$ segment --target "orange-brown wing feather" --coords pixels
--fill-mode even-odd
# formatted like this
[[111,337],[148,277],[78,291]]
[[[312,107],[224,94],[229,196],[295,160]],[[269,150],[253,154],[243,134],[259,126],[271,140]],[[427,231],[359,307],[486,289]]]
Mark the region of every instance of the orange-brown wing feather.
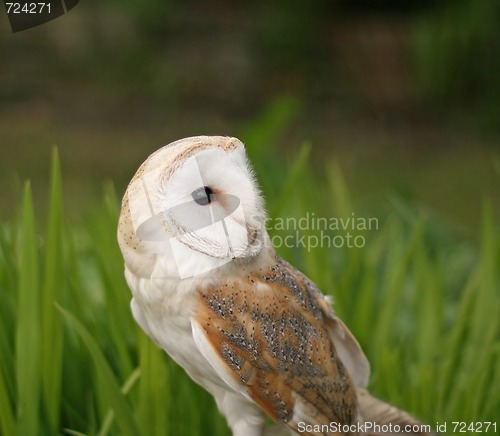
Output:
[[356,393],[348,373],[338,356],[327,326],[328,317],[313,285],[278,257],[276,264],[271,268],[254,273],[242,279],[228,282],[219,287],[211,287],[200,291],[200,308],[195,317],[206,338],[226,366],[234,381],[246,390],[251,398],[273,419],[287,424],[296,431],[298,422],[329,425],[330,421],[348,425],[357,421],[357,406]]

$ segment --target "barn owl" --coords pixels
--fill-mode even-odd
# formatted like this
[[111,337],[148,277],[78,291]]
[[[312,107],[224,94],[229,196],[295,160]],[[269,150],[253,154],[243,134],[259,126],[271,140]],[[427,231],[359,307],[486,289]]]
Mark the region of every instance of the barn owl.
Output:
[[[235,436],[258,436],[266,434],[356,434],[365,430],[370,434],[387,434],[391,426],[414,425],[419,423],[406,413],[373,397],[366,391],[370,370],[369,363],[355,338],[333,311],[329,299],[305,276],[276,254],[266,230],[263,200],[245,153],[244,145],[236,138],[200,136],[178,140],[156,151],[140,167],[130,183],[124,196],[118,228],[118,239],[125,263],[125,276],[133,295],[131,307],[134,318],[147,335],[187,372],[189,376],[211,394]],[[275,426],[266,426],[266,415],[275,422]]]

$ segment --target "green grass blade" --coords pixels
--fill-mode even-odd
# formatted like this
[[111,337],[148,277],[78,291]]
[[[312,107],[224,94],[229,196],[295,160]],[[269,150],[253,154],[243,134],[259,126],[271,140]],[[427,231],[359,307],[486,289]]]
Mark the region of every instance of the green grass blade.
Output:
[[[168,415],[166,411],[170,410],[172,406],[171,401],[172,396],[168,370],[168,366],[166,365],[165,352],[159,348],[142,331],[137,334],[139,346],[139,356],[141,372],[141,377],[138,400],[137,415],[142,429],[149,434],[168,434]],[[162,404],[163,411],[156,408],[149,407],[150,404]]]
[[250,126],[244,127],[238,136],[248,145],[248,151],[251,157],[257,159],[262,159],[265,153],[271,149],[270,144],[275,144],[281,135],[296,115],[300,108],[300,101],[293,97],[287,96],[282,96],[271,101],[262,113],[257,120],[253,120]]
[[91,355],[99,375],[99,379],[102,383],[103,392],[105,392],[109,403],[109,407],[114,411],[117,423],[120,429],[120,434],[124,436],[136,436],[140,434],[139,429],[129,404],[122,393],[114,374],[95,340],[85,327],[74,316],[64,309],[59,306],[57,306],[61,312],[78,334],[86,346]]
[[[421,221],[414,229],[409,242],[405,246],[399,242],[394,244],[389,251],[383,274],[382,284],[383,288],[381,298],[382,302],[380,310],[377,316],[377,324],[374,328],[372,345],[375,349],[381,349],[385,346],[390,343],[390,338],[394,338],[394,328],[406,276],[409,264],[413,255],[416,242],[422,236],[423,228],[423,224]],[[400,228],[394,234],[391,241],[397,241],[401,240]]]
[[54,148],[52,156],[50,206],[45,244],[45,256],[43,290],[41,297],[42,343],[42,381],[44,410],[48,420],[50,432],[55,434],[59,427],[62,358],[63,344],[63,325],[61,316],[56,310],[54,303],[60,300],[64,283],[63,279],[62,228],[62,194],[60,164],[57,149]]
[[119,363],[119,374],[124,377],[131,373],[136,366],[132,360],[127,339],[133,335],[135,331],[134,321],[130,311],[130,303],[131,295],[124,278],[123,267],[123,262],[116,238],[116,231],[109,231],[117,228],[119,207],[115,192],[111,185],[108,185],[104,195],[104,206],[99,217],[92,222],[93,230],[93,244],[101,281],[103,285],[103,293],[106,310],[106,320],[108,325],[106,331]]
[[483,219],[481,245],[480,278],[478,290],[476,294],[476,301],[474,313],[471,319],[471,340],[478,348],[470,355],[471,365],[473,365],[480,376],[474,385],[475,394],[471,396],[471,418],[480,419],[483,411],[486,406],[485,401],[490,384],[490,379],[493,373],[493,367],[489,367],[489,362],[493,362],[493,357],[495,346],[500,340],[500,321],[498,315],[500,311],[500,296],[499,289],[495,283],[499,261],[497,257],[498,249],[498,242],[493,223],[493,215],[490,203],[485,203],[483,210]]
[[349,192],[339,163],[336,160],[331,162],[329,170],[327,174],[333,202],[335,209],[334,211],[336,216],[345,218],[350,217],[354,209],[351,202]]
[[16,273],[15,260],[12,255],[14,249],[9,237],[14,232],[10,232],[5,228],[0,228],[0,291],[2,295],[0,307],[0,417],[0,434],[11,435],[15,435],[15,407],[14,403],[15,393],[15,361],[12,340],[12,332],[15,324],[16,308],[17,305],[15,301],[16,293],[18,287]]
[[272,217],[276,217],[280,216],[290,200],[293,192],[301,177],[307,169],[308,160],[311,149],[311,144],[306,142],[301,147],[291,166],[289,173],[278,199],[274,202],[273,207],[270,208],[270,214]]
[[23,204],[21,257],[19,268],[21,273],[20,277],[18,295],[18,313],[16,333],[16,369],[17,391],[17,415],[18,423],[17,432],[18,436],[35,435],[39,434],[40,430],[39,412],[40,402],[40,320],[39,309],[40,305],[39,286],[39,265],[32,198],[29,181],[25,186]]
[[14,435],[16,427],[14,415],[6,384],[5,381],[4,372],[0,370],[0,434],[5,435]]
[[69,429],[64,429],[64,433],[73,436],[89,436],[84,433],[83,433]]
[[[132,388],[138,380],[140,376],[140,369],[134,370],[121,389],[122,395],[127,395]],[[100,431],[98,432],[98,436],[103,436],[107,435],[110,430],[112,424],[115,416],[114,412],[111,409],[107,414],[105,418]]]

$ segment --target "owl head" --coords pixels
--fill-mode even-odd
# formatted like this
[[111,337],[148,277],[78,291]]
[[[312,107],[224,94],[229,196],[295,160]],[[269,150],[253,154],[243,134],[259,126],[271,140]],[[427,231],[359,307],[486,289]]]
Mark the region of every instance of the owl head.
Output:
[[183,278],[196,276],[213,270],[232,261],[256,257],[262,250],[267,237],[263,201],[252,170],[249,165],[243,144],[236,138],[213,136],[199,136],[182,139],[165,146],[154,153],[141,165],[129,185],[123,199],[118,231],[118,239],[127,267],[139,276],[164,278],[169,277]]

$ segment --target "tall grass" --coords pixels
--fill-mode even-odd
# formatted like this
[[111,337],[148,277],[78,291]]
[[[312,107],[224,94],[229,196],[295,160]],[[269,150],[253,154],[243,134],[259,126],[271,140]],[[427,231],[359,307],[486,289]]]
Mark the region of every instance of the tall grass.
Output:
[[[216,410],[214,401],[145,336],[132,319],[129,308],[130,293],[123,277],[123,262],[115,239],[119,202],[111,186],[106,187],[102,203],[82,222],[68,222],[63,210],[61,174],[56,151],[52,159],[51,196],[47,209],[46,229],[37,226],[29,182],[25,187],[18,215],[0,227],[0,434],[7,436],[56,435],[229,435],[227,426]],[[489,204],[485,202],[480,240],[475,244],[464,242],[431,216],[395,198],[388,201],[379,217],[379,227],[368,232],[354,230],[367,239],[363,248],[279,248],[280,253],[311,276],[325,292],[333,294],[337,311],[360,341],[372,363],[371,391],[432,423],[458,421],[500,421],[500,233]],[[337,164],[327,163],[328,180],[321,182],[307,167],[307,145],[292,163],[289,177],[274,177],[277,195],[268,200],[272,216],[302,216],[310,210],[325,216],[350,217],[355,210]],[[316,230],[306,229],[301,233],[312,236]],[[271,229],[272,237],[283,231]]]

